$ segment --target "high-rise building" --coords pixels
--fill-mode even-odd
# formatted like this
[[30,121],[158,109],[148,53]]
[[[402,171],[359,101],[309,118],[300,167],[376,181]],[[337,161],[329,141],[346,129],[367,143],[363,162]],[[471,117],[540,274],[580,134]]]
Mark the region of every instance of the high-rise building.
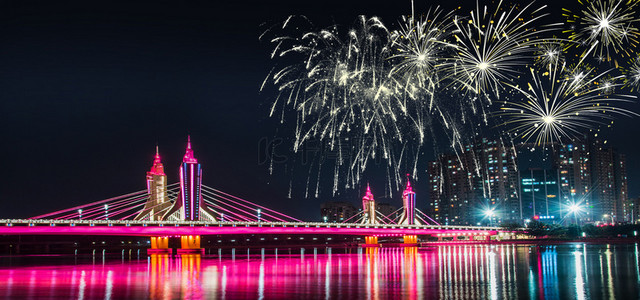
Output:
[[626,168],[626,155],[615,152],[614,154],[615,164],[615,170],[614,168],[615,176],[615,195],[617,202],[617,207],[618,221],[631,222],[631,216],[632,204],[631,200],[628,195],[628,184]]
[[202,178],[202,171],[201,166],[194,156],[189,137],[185,154],[179,170],[180,186],[180,190],[177,198],[173,206],[165,215],[162,219],[169,220],[178,220],[195,221],[200,220],[215,221],[215,213],[203,204],[203,200],[201,192]]
[[428,210],[431,216],[438,222],[444,224],[451,224],[474,225],[480,222],[490,222],[484,216],[485,211],[490,210],[495,212],[495,219],[501,222],[521,222],[522,216],[518,192],[518,175],[515,156],[515,148],[506,146],[500,141],[491,141],[487,139],[482,139],[472,145],[466,146],[464,150],[456,154],[443,154],[429,164],[430,203]]
[[357,221],[357,217],[353,217],[358,213],[358,211],[353,204],[346,202],[330,201],[332,202],[326,202],[321,204],[321,214],[323,221],[331,223],[341,223],[347,221],[353,223]]
[[630,221],[631,217],[630,205],[627,190],[628,184],[627,180],[625,156],[618,153],[615,149],[608,147],[602,142],[597,140],[592,142],[560,145],[555,148],[555,157],[554,162],[560,176],[560,194],[564,208],[576,203],[583,209],[583,221],[589,221],[611,223],[626,221]]
[[147,189],[148,199],[143,209],[133,220],[140,220],[161,221],[164,211],[172,204],[167,197],[167,179],[159,153],[158,147],[156,145],[156,152],[153,164],[150,170],[146,175]]
[[637,198],[630,198],[629,205],[630,216],[629,221],[630,223],[635,224],[640,223],[640,197],[635,197]]
[[558,171],[559,176],[560,200],[561,205],[560,210],[560,215],[565,215],[569,212],[567,208],[574,204],[584,208],[583,215],[584,221],[589,221],[592,217],[590,208],[592,204],[591,197],[591,179],[590,154],[588,145],[579,143],[571,144],[555,145],[554,150],[554,166]]
[[476,192],[474,188],[476,179],[473,162],[472,156],[470,151],[465,151],[460,158],[454,154],[444,154],[439,156],[437,160],[429,163],[428,169],[430,190],[429,191],[430,199],[429,207],[427,208],[428,214],[436,221],[442,224],[461,225],[468,225],[475,224],[475,217],[473,213],[479,204],[475,196]]
[[476,155],[480,161],[480,166],[479,170],[484,173],[480,177],[482,184],[482,189],[483,195],[489,204],[489,208],[497,214],[496,219],[502,222],[521,222],[522,218],[522,212],[518,192],[519,183],[516,156],[516,151],[514,147],[505,145],[502,141],[490,141],[483,138],[480,144],[476,145]]
[[523,217],[526,219],[538,220],[553,223],[562,221],[562,216],[560,212],[561,207],[559,193],[558,171],[553,169],[552,170],[540,169],[529,169],[520,172],[521,188],[520,194],[523,212]]
[[591,174],[593,190],[592,200],[594,200],[592,204],[593,208],[592,211],[594,221],[598,221],[606,223],[614,223],[627,220],[625,208],[628,204],[627,191],[627,184],[625,160],[624,155],[620,155],[615,149],[605,146],[601,141],[595,141],[591,146]]
[[379,219],[382,223],[386,223],[390,222],[398,217],[398,208],[386,202],[384,202],[376,201],[376,211],[380,214],[380,218]]

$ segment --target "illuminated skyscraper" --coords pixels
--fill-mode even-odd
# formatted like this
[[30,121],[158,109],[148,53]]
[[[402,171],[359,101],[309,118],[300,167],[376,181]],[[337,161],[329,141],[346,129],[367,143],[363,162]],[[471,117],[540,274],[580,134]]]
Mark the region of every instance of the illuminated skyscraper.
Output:
[[329,201],[321,204],[321,215],[324,221],[324,222],[335,223],[341,223],[346,221],[355,222],[356,217],[354,216],[359,212],[354,205],[348,202],[336,201]]
[[457,154],[442,154],[434,161],[430,162],[428,168],[430,191],[430,202],[427,211],[438,223],[445,224],[475,225],[479,222],[489,222],[484,214],[487,209],[497,212],[495,218],[501,222],[518,222],[522,221],[520,200],[518,192],[518,175],[514,148],[506,145],[501,141],[488,140],[483,138],[475,143],[467,146]]
[[561,213],[561,200],[559,196],[559,186],[557,176],[559,172],[554,169],[550,170],[542,169],[530,169],[521,171],[521,200],[523,204],[523,217],[526,219],[531,219],[554,223],[561,222],[563,216]]
[[156,152],[153,164],[149,172],[147,172],[146,178],[148,195],[148,199],[143,209],[133,220],[143,220],[158,221],[162,220],[163,211],[170,207],[171,203],[167,196],[167,177],[165,174],[158,148],[156,145]]
[[603,142],[595,140],[584,143],[578,143],[558,146],[555,152],[555,164],[559,171],[561,194],[564,206],[575,203],[581,206],[584,211],[582,218],[586,222],[591,221],[609,223],[631,220],[630,204],[627,192],[627,181],[625,156],[614,149],[606,146]]
[[193,221],[202,220],[211,221],[215,221],[215,213],[204,205],[201,192],[202,178],[202,171],[201,166],[194,156],[189,136],[185,154],[179,170],[180,186],[178,197],[175,202],[173,207],[165,215],[165,219]]
[[575,203],[584,209],[582,221],[588,221],[592,219],[591,180],[591,168],[589,156],[590,156],[589,148],[586,144],[577,143],[569,144],[557,145],[553,148],[555,152],[554,159],[554,167],[558,169],[560,190],[560,214],[565,215],[569,213],[568,207]]

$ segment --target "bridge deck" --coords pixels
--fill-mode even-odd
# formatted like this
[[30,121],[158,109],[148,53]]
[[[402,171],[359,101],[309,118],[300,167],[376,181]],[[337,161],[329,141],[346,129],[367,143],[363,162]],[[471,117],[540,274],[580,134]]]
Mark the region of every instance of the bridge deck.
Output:
[[494,235],[500,232],[509,232],[503,228],[474,226],[401,225],[389,224],[368,225],[349,223],[326,223],[304,222],[295,223],[263,222],[193,222],[179,221],[173,222],[161,221],[120,221],[72,220],[13,219],[9,220],[0,220],[0,235],[109,235],[132,236],[163,236],[186,235],[205,235],[258,234],[262,235],[303,234],[336,235],[375,235],[380,236],[403,235]]

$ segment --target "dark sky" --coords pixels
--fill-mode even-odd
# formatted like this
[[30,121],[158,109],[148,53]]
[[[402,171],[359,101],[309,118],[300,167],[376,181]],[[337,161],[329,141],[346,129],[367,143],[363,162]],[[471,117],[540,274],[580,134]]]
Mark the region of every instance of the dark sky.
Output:
[[[259,156],[260,140],[273,140],[279,125],[266,117],[272,95],[259,93],[260,84],[273,65],[268,57],[269,45],[259,42],[260,24],[280,22],[290,14],[305,14],[317,24],[328,25],[337,22],[349,25],[360,14],[380,16],[389,26],[401,15],[410,13],[410,1],[282,1],[257,3],[244,1],[108,1],[2,1],[0,5],[0,158],[0,218],[27,217],[144,189],[144,179],[153,159],[154,147],[158,142],[170,183],[176,181],[177,167],[183,154],[187,134],[191,134],[196,157],[203,164],[205,184],[303,219],[316,218],[319,214],[319,203],[329,199],[305,199],[299,196],[287,199],[289,176],[278,172],[271,177]],[[621,119],[608,141],[628,155],[631,196],[638,196],[640,189],[634,187],[635,180],[640,180],[640,155],[636,154],[639,133],[638,119]]]

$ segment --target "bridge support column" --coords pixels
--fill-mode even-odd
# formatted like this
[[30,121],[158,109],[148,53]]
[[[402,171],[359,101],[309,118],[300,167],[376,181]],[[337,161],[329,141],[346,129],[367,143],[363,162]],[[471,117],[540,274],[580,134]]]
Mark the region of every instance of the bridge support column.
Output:
[[201,241],[201,237],[198,235],[189,235],[187,236],[182,236],[180,237],[181,243],[181,248],[176,252],[179,254],[204,254],[204,249],[200,247]]
[[378,237],[376,236],[366,236],[365,239],[365,246],[378,246]]
[[148,249],[147,252],[149,254],[172,254],[172,250],[169,246],[169,237],[165,236],[161,237],[150,237],[150,239],[151,249]]
[[415,235],[405,235],[404,237],[403,235],[404,244],[417,244],[417,236]]

